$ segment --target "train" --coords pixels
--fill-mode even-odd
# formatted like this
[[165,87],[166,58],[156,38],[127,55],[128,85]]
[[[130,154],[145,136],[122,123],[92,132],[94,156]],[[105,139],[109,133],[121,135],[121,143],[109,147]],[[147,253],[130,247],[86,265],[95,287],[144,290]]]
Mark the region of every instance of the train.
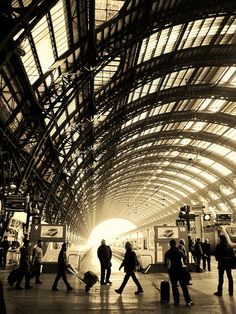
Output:
[[[199,236],[186,230],[186,234],[185,238],[183,232],[180,237],[173,232],[177,227],[172,225],[168,225],[158,226],[152,225],[147,228],[141,227],[130,231],[120,235],[113,238],[110,243],[113,251],[120,255],[120,254],[124,254],[124,250],[125,242],[128,241],[132,243],[133,248],[136,252],[139,261],[142,269],[148,268],[148,265],[158,263],[162,263],[163,261],[164,252],[168,249],[169,240],[172,238],[176,238],[178,240],[182,238],[186,239],[186,246],[188,252],[188,242],[191,237],[194,243]],[[201,241],[207,239],[211,245],[211,254],[214,255],[216,245],[219,243],[219,236],[222,234],[226,236],[227,241],[233,248],[236,255],[236,224],[230,223],[232,224],[223,224],[221,225],[217,224],[207,225],[203,227],[203,237]],[[163,228],[164,232],[164,238],[158,239],[156,228]],[[188,254],[188,259],[189,263],[195,263],[192,256],[189,251]]]

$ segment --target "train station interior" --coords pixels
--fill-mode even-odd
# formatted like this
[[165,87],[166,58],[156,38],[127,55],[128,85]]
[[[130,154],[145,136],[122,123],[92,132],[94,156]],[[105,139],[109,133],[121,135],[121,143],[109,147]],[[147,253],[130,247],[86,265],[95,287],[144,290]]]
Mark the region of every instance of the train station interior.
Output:
[[[218,280],[217,262],[214,256],[220,235],[224,235],[229,245],[236,251],[236,0],[0,0],[0,256],[0,275],[7,314],[80,313],[188,313],[236,313],[235,296],[227,293],[227,276],[222,297],[215,296]],[[180,305],[175,307],[171,290],[170,303],[160,303],[160,282],[168,279],[164,258],[171,239],[184,239],[187,250],[187,262],[193,281],[188,287],[194,306],[186,307],[180,287]],[[74,290],[67,292],[62,281],[59,285],[59,291],[52,291],[51,287],[57,271],[57,259],[63,242],[67,242],[67,255],[69,262],[81,275],[89,269],[100,276],[100,266],[96,250],[104,238],[113,251],[112,262],[111,285],[101,285],[99,281],[87,292],[84,288],[84,282],[71,272],[66,275]],[[18,266],[23,239],[29,239],[32,249],[41,239],[43,244],[42,285],[32,285],[32,289],[17,291],[8,282],[8,274]],[[130,280],[121,296],[115,292],[123,279],[125,273],[119,270],[125,251],[126,241],[131,243],[141,265],[136,274],[145,290],[143,294],[136,296],[134,283]],[[207,240],[211,246],[211,270],[197,269],[189,244],[191,239],[195,245],[197,238],[203,243]],[[10,247],[4,264],[2,241],[6,236]]]

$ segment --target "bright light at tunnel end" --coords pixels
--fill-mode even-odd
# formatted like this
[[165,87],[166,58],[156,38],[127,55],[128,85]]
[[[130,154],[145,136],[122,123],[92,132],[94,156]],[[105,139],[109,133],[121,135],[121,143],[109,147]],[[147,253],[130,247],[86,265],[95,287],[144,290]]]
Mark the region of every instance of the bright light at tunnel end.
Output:
[[97,246],[100,245],[102,239],[105,239],[107,244],[109,244],[109,241],[114,237],[118,235],[129,231],[133,229],[137,228],[136,225],[125,219],[113,218],[115,219],[110,219],[103,222],[96,226],[94,230],[92,232],[90,236],[88,241],[88,245],[89,247],[93,246]]

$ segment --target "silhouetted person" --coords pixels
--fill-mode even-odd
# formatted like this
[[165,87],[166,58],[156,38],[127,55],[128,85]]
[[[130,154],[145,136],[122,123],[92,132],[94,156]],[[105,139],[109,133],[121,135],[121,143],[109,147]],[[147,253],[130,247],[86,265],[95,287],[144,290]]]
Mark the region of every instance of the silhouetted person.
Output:
[[136,268],[137,264],[137,258],[136,254],[132,249],[132,245],[130,242],[126,242],[125,246],[126,252],[122,263],[119,268],[120,271],[123,266],[124,268],[125,276],[121,285],[120,288],[116,289],[115,292],[119,293],[117,294],[122,294],[123,290],[125,287],[130,277],[131,277],[136,285],[138,290],[134,293],[137,294],[143,293],[143,290],[141,285],[134,272]]
[[111,265],[112,252],[110,246],[106,245],[106,241],[104,239],[101,241],[101,245],[98,247],[97,254],[98,258],[100,262],[101,270],[101,279],[100,283],[101,285],[112,284],[110,280],[111,270]]
[[54,291],[58,291],[57,285],[60,278],[62,278],[66,286],[68,291],[69,291],[73,289],[69,283],[67,279],[66,271],[69,266],[66,254],[67,248],[67,244],[65,243],[63,243],[58,258],[58,272],[52,287],[53,292]]
[[233,267],[233,263],[235,260],[234,252],[232,247],[227,243],[227,239],[224,235],[220,235],[220,242],[216,247],[215,253],[215,257],[218,262],[218,288],[216,292],[214,294],[217,296],[222,296],[223,286],[224,274],[225,270],[228,278],[228,291],[230,296],[233,296],[233,279],[231,270]]
[[2,242],[2,263],[3,269],[5,269],[7,260],[7,254],[10,247],[10,244],[8,240],[7,241],[7,236],[4,236],[4,240]]
[[0,282],[0,313],[2,314],[6,314],[6,308],[4,296],[4,291],[1,279]]
[[178,281],[180,285],[183,292],[184,298],[187,306],[189,306],[193,305],[193,303],[190,297],[187,285],[187,283],[183,276],[183,265],[182,261],[183,257],[183,253],[176,247],[176,242],[173,238],[169,243],[170,243],[170,248],[165,254],[165,266],[169,265],[168,267],[168,271],[170,280],[172,287],[173,296],[175,305],[179,305],[179,298]]
[[20,286],[23,279],[25,276],[25,289],[29,289],[33,287],[31,286],[30,285],[30,241],[26,238],[24,238],[23,242],[23,246],[21,246],[20,251],[19,271],[19,275],[18,279],[16,283],[15,289],[17,290],[21,290],[24,289]]
[[2,241],[2,237],[0,237],[0,267],[3,267],[3,254]]
[[196,241],[195,245],[194,246],[195,261],[196,263],[196,272],[200,272],[202,271],[200,267],[202,257],[203,253],[203,252],[200,239],[199,237]]
[[208,240],[209,239],[205,239],[204,243],[202,243],[203,257],[202,256],[203,262],[203,270],[206,270],[206,266],[209,272],[210,270],[211,272],[211,246]]
[[38,240],[36,245],[33,250],[32,261],[33,264],[35,268],[35,277],[36,275],[35,282],[36,284],[40,284],[43,282],[41,281],[40,280],[41,269],[43,254],[42,245],[42,241],[40,240]]
[[185,245],[185,241],[184,239],[180,239],[179,242],[178,248],[183,254],[183,263],[186,264],[187,262],[187,251]]
[[194,247],[194,243],[190,236],[188,238],[188,249],[192,256],[195,263],[195,254]]

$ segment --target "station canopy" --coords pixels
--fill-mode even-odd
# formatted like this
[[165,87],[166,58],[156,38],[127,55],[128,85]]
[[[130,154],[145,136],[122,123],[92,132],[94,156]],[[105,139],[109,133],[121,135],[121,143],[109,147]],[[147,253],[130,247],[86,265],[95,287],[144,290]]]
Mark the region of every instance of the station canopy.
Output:
[[98,223],[111,218],[126,218],[139,227],[154,223],[160,224],[174,222],[181,205],[205,204],[209,213],[225,212],[235,214],[236,204],[236,0],[105,0],[1,0],[0,17],[0,121],[1,195],[12,194],[29,195],[32,206],[37,208],[45,221],[54,224],[67,224],[70,230],[87,237]]

